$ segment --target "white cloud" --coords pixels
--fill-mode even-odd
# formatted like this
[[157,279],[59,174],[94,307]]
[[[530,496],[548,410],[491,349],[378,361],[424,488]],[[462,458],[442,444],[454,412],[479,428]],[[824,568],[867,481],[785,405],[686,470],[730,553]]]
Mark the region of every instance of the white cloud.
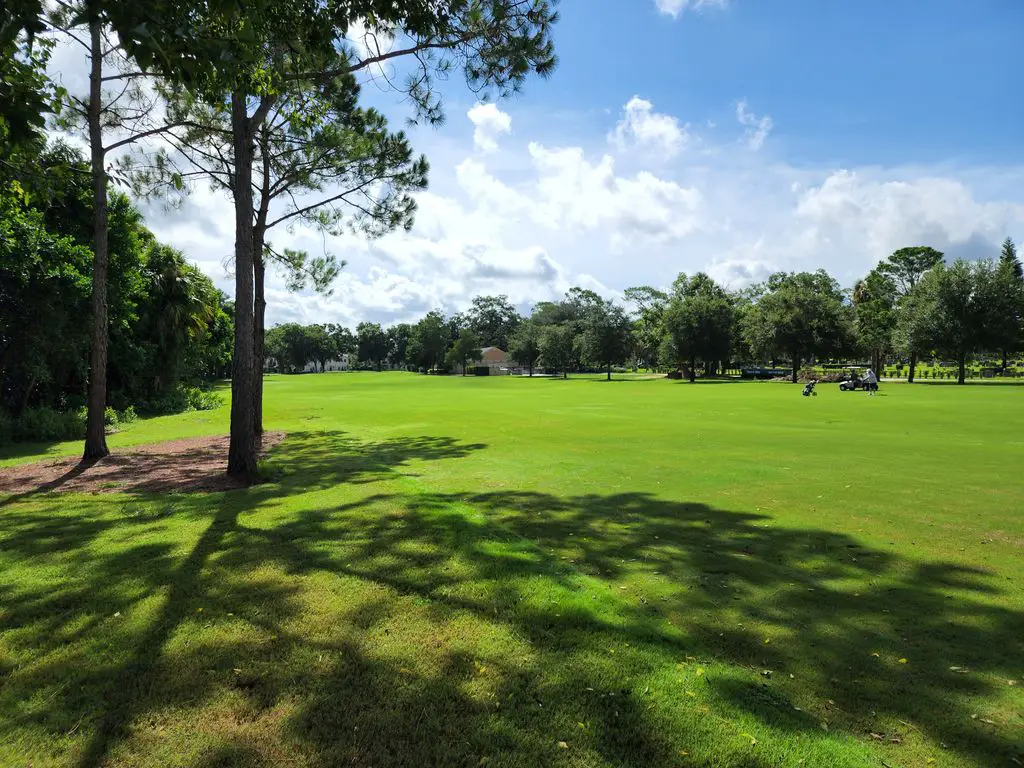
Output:
[[474,146],[483,152],[491,153],[498,150],[497,137],[511,132],[511,116],[500,110],[494,103],[482,103],[478,102],[467,112],[467,116],[474,125]]
[[739,123],[747,128],[745,133],[749,147],[755,151],[760,150],[773,127],[772,117],[766,115],[759,118],[749,110],[746,100],[740,100],[736,106],[736,116]]
[[701,10],[705,8],[723,8],[727,5],[727,0],[655,0],[656,7],[662,14],[677,18],[685,11],[690,10]]
[[689,142],[690,137],[686,127],[682,126],[677,118],[667,115],[654,112],[652,103],[635,95],[625,106],[623,116],[609,137],[610,141],[617,147],[623,150],[632,145],[658,153],[660,160],[673,157]]
[[[1024,169],[859,167],[844,170],[796,166],[752,152],[729,152],[727,146],[709,146],[709,153],[647,164],[638,137],[664,134],[632,130],[623,144],[607,138],[616,134],[616,117],[607,115],[605,124],[587,133],[505,143],[484,157],[441,133],[425,133],[416,144],[432,160],[431,189],[418,195],[417,222],[411,232],[395,232],[373,242],[354,236],[326,238],[305,226],[270,234],[274,246],[333,252],[349,261],[331,297],[287,293],[280,275],[268,276],[268,322],[341,322],[352,326],[365,319],[388,323],[417,319],[429,309],[463,310],[477,293],[505,293],[523,310],[537,301],[557,297],[573,285],[585,285],[611,297],[633,284],[669,285],[677,273],[704,270],[729,287],[741,287],[778,270],[827,269],[848,286],[896,247],[928,243],[954,257],[994,256],[1004,236],[1024,237]],[[180,248],[228,293],[234,284],[221,265],[233,248],[233,216],[230,202],[221,195],[199,187],[178,211],[147,207],[147,224],[160,238]],[[745,105],[736,111],[754,121],[745,127],[760,130],[764,119],[753,116]],[[683,124],[679,116],[657,115],[652,108],[636,111]],[[688,115],[698,125],[705,115]]]

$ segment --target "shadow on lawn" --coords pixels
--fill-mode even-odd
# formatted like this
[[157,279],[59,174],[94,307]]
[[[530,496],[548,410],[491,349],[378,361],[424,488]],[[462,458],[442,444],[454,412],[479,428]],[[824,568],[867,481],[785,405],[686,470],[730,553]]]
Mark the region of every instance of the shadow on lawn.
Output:
[[[977,721],[949,695],[990,693],[989,676],[1014,677],[1024,652],[1024,615],[977,598],[999,593],[991,574],[942,563],[919,563],[863,547],[842,533],[774,527],[770,518],[632,493],[567,497],[515,492],[404,495],[373,493],[340,506],[287,511],[279,524],[259,528],[244,514],[303,491],[386,480],[412,461],[460,458],[484,447],[434,437],[363,444],[341,433],[291,435],[270,463],[280,473],[277,483],[206,497],[170,497],[135,515],[129,498],[121,521],[85,508],[70,514],[10,509],[0,523],[3,549],[23,560],[62,557],[75,575],[60,589],[17,590],[0,584],[4,631],[13,630],[11,647],[54,658],[19,676],[0,662],[0,735],[10,728],[38,728],[59,738],[80,728],[90,734],[74,761],[83,768],[117,762],[117,745],[135,728],[158,727],[164,712],[201,706],[217,695],[234,697],[230,724],[210,727],[217,740],[194,764],[259,766],[278,761],[250,731],[278,706],[291,705],[283,731],[299,765],[483,765],[489,759],[523,765],[559,762],[558,740],[579,743],[610,764],[636,766],[677,764],[681,723],[648,700],[631,682],[687,655],[742,665],[750,674],[708,680],[714,696],[766,723],[812,741],[823,736],[817,716],[797,713],[790,696],[801,691],[835,702],[827,719],[863,740],[880,723],[910,721],[934,740],[988,765],[1022,757],[1009,740]],[[321,631],[308,630],[299,575],[341,577],[338,583],[389,586],[340,598],[341,612]],[[151,603],[151,613],[113,649],[97,650],[88,642],[117,614],[128,616]],[[694,741],[720,739],[724,726],[711,713],[678,714]],[[199,535],[191,550],[179,551],[180,537],[159,537],[171,516],[194,525]],[[524,654],[500,652],[466,632],[509,633]],[[729,765],[774,766],[778,758],[736,752]],[[96,540],[123,532],[125,545],[112,554],[100,554]],[[403,647],[393,637],[418,620],[428,628]],[[423,657],[437,662],[437,674],[416,671]],[[784,682],[792,669],[802,678],[790,686]],[[480,658],[496,677],[482,677]]]

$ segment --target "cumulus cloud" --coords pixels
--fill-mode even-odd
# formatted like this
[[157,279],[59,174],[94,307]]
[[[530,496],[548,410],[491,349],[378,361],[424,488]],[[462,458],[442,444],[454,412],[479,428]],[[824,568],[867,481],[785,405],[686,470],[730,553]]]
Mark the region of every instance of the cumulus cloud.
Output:
[[705,8],[723,8],[727,4],[727,0],[655,0],[655,4],[659,12],[677,19],[684,11],[691,10],[701,10]]
[[[761,280],[774,271],[826,268],[847,286],[898,246],[929,243],[953,257],[991,256],[1004,236],[1024,237],[1024,169],[831,168],[795,167],[757,153],[710,152],[695,160],[666,159],[651,168],[637,163],[640,136],[664,136],[630,127],[619,144],[615,117],[592,134],[506,144],[483,156],[429,134],[420,148],[432,159],[431,189],[416,195],[419,206],[415,228],[370,241],[354,236],[326,237],[304,226],[271,234],[274,246],[333,252],[349,261],[331,297],[288,293],[280,275],[268,276],[268,322],[412,322],[434,307],[449,312],[465,310],[474,295],[504,293],[524,311],[537,301],[558,297],[573,285],[587,286],[611,298],[635,283],[668,287],[677,273],[703,271],[734,289]],[[221,264],[234,243],[231,203],[220,194],[200,189],[177,211],[147,208],[147,223],[159,237],[179,247],[230,294],[234,283]],[[634,116],[659,116],[652,108],[634,104]],[[759,129],[764,118],[753,116],[751,128]],[[752,115],[746,105],[737,114]],[[679,116],[665,116],[680,126]]]
[[761,149],[767,137],[773,129],[773,122],[771,117],[766,115],[759,118],[749,110],[749,106],[745,100],[740,100],[736,106],[736,116],[739,123],[747,128],[745,132],[748,146],[756,151]]
[[621,151],[635,144],[642,149],[654,151],[663,159],[674,157],[691,140],[688,131],[675,117],[654,112],[652,102],[635,96],[625,105],[622,117],[609,137],[611,142]]
[[474,144],[480,151],[489,153],[497,151],[498,147],[497,140],[501,135],[511,133],[511,116],[501,110],[494,103],[483,103],[478,102],[466,113],[474,127]]

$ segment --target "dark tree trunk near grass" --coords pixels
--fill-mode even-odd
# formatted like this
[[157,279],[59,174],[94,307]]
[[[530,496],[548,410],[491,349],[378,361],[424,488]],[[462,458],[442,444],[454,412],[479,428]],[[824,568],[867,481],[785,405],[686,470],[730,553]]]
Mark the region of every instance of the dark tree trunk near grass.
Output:
[[794,352],[792,356],[792,383],[798,383],[798,374],[801,361],[798,353]]
[[253,368],[254,364],[254,244],[252,172],[254,150],[244,92],[233,92],[231,100],[231,113],[235,167],[232,187],[235,203],[235,330],[232,375],[232,396],[230,420],[230,439],[227,472],[231,476],[250,477],[257,474],[257,438],[254,416]]
[[107,179],[105,171],[105,152],[102,141],[102,61],[103,57],[100,19],[93,10],[89,25],[91,49],[90,93],[87,117],[91,152],[94,254],[92,280],[92,318],[90,364],[87,403],[87,424],[83,460],[90,461],[110,455],[105,438],[106,382],[109,333],[108,324],[107,278],[109,253],[108,235]]
[[611,363],[608,363],[607,368],[607,381],[611,381],[612,371],[612,367]]
[[265,320],[266,304],[264,288],[265,268],[262,252],[262,237],[254,238],[253,260],[254,264],[254,316],[252,386],[254,431],[257,436],[263,434],[262,408],[263,388],[263,372],[265,356]]
[[911,353],[909,361],[908,379],[908,383],[914,383],[916,370],[917,358],[916,354]]
[[966,372],[966,356],[961,356],[958,361],[958,384],[965,384]]

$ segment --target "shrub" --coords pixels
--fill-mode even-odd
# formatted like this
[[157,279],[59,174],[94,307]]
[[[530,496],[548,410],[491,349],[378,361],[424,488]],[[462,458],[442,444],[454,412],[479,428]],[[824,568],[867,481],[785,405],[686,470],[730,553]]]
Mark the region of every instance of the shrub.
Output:
[[5,413],[0,413],[0,443],[9,442],[36,442],[83,439],[85,435],[85,410],[59,411],[46,407],[26,409],[15,418]]
[[107,432],[115,431],[119,425],[120,421],[117,411],[113,408],[108,406],[104,412],[104,424]]
[[137,420],[137,414],[135,408],[132,406],[128,406],[120,415],[120,419],[121,423],[131,423]]
[[187,410],[195,410],[200,411],[213,410],[224,404],[224,398],[220,395],[211,391],[205,391],[197,387],[187,387],[186,392]]
[[220,407],[225,400],[219,394],[194,387],[181,385],[155,399],[138,403],[139,411],[154,415],[163,415],[198,410],[210,410]]

